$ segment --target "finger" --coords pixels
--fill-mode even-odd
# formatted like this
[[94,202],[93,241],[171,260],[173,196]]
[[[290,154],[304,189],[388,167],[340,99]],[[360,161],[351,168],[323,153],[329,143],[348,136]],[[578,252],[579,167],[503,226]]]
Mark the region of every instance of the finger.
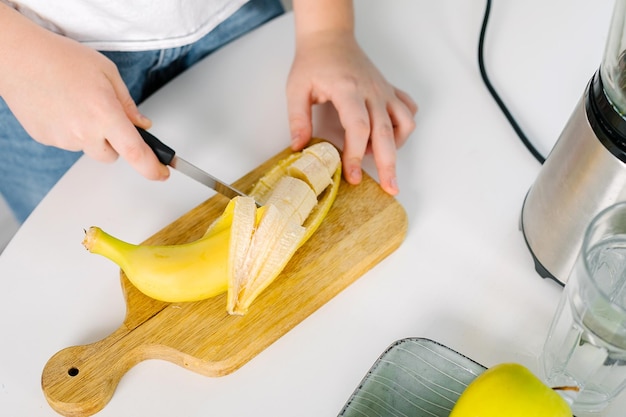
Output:
[[132,168],[133,168],[146,178],[152,180],[166,180],[169,176],[169,169],[164,165],[159,162],[156,156],[149,146],[144,142],[133,124],[124,116],[112,125],[107,134],[107,140],[120,156],[126,160]]
[[370,104],[370,115],[372,122],[371,146],[379,178],[380,184],[384,191],[392,195],[397,195],[398,189],[396,175],[396,145],[394,128],[390,116],[385,107],[379,104]]
[[405,104],[412,114],[414,117],[417,112],[419,108],[417,104],[415,102],[410,96],[410,95],[405,92],[404,91],[397,88],[394,88],[394,92],[396,96],[401,101]]
[[310,92],[308,89],[302,90],[300,89],[288,88],[287,95],[288,116],[291,138],[291,143],[292,149],[297,151],[302,149],[309,141],[312,135],[312,104],[310,98]]
[[365,102],[356,95],[337,96],[333,101],[339,117],[339,120],[345,131],[345,139],[342,160],[345,179],[351,184],[359,184],[362,178],[361,166],[363,157],[366,151],[371,131],[370,120],[367,108]]
[[396,150],[395,146],[388,146],[388,142],[373,142],[372,146],[373,150],[374,158],[379,178],[381,188],[387,193],[391,195],[398,195],[399,189],[397,182],[396,165]]
[[402,146],[407,140],[415,128],[414,113],[402,102],[397,101],[389,104],[388,113],[392,123],[394,131],[395,146],[398,148]]

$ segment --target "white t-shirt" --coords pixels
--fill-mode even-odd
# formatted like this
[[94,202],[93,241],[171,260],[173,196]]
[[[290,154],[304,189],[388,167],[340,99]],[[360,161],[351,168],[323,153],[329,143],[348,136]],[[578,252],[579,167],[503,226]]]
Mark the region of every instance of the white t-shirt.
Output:
[[48,0],[0,0],[17,10],[43,27],[100,50],[137,51],[176,47],[192,43],[205,35],[238,10],[247,0],[64,0],[60,1]]

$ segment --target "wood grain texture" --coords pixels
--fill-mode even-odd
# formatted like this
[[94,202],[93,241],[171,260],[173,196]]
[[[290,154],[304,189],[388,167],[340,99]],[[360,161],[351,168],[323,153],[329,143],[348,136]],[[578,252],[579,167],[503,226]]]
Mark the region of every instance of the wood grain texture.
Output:
[[[227,315],[225,294],[206,300],[190,303],[166,303],[149,298],[137,290],[122,273],[121,282],[128,311],[123,324],[111,335],[96,343],[63,349],[50,358],[42,373],[42,388],[49,403],[56,411],[65,416],[89,416],[102,409],[112,397],[120,379],[134,365],[146,359],[160,359],[169,361],[204,375],[216,377],[231,373],[246,363],[344,289],[396,249],[403,242],[407,228],[406,212],[395,199],[383,192],[372,178],[365,174],[362,183],[355,187],[342,181],[336,200],[327,217],[312,238],[299,249],[281,274],[254,302],[245,316]],[[216,195],[147,239],[145,244],[176,244],[192,241],[201,237],[211,222],[221,214],[228,201],[224,196]],[[243,190],[250,190],[255,182],[278,161],[292,152],[286,149],[233,184]]]

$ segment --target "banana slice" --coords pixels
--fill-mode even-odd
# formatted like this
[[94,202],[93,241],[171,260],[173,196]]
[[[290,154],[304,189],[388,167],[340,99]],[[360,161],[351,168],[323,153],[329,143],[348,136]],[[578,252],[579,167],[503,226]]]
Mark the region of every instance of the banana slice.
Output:
[[320,142],[304,149],[302,154],[311,154],[320,160],[327,171],[328,176],[332,177],[340,163],[340,156],[335,147],[331,144],[327,142]]
[[332,181],[331,177],[322,161],[314,155],[310,153],[303,153],[300,158],[293,162],[287,169],[287,175],[303,180],[311,187],[315,195],[319,195]]
[[277,183],[267,201],[266,205],[274,205],[286,215],[299,225],[302,225],[304,221],[309,215],[313,208],[317,203],[317,197],[309,185],[302,180],[289,176],[283,176]]
[[266,203],[268,198],[272,193],[274,188],[279,180],[286,175],[286,170],[289,165],[300,157],[301,153],[297,152],[289,155],[289,156],[282,160],[262,177],[255,185],[250,194],[252,196],[262,205]]

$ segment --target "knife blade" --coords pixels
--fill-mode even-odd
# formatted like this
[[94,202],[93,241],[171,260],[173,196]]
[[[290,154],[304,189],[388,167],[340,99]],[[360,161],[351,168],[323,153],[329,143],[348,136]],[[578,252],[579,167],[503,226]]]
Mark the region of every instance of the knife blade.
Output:
[[199,182],[225,196],[229,198],[233,198],[237,196],[242,196],[247,197],[246,194],[211,175],[176,155],[175,151],[156,137],[144,129],[137,127],[137,129],[143,139],[153,151],[160,162],[173,168],[191,178]]

